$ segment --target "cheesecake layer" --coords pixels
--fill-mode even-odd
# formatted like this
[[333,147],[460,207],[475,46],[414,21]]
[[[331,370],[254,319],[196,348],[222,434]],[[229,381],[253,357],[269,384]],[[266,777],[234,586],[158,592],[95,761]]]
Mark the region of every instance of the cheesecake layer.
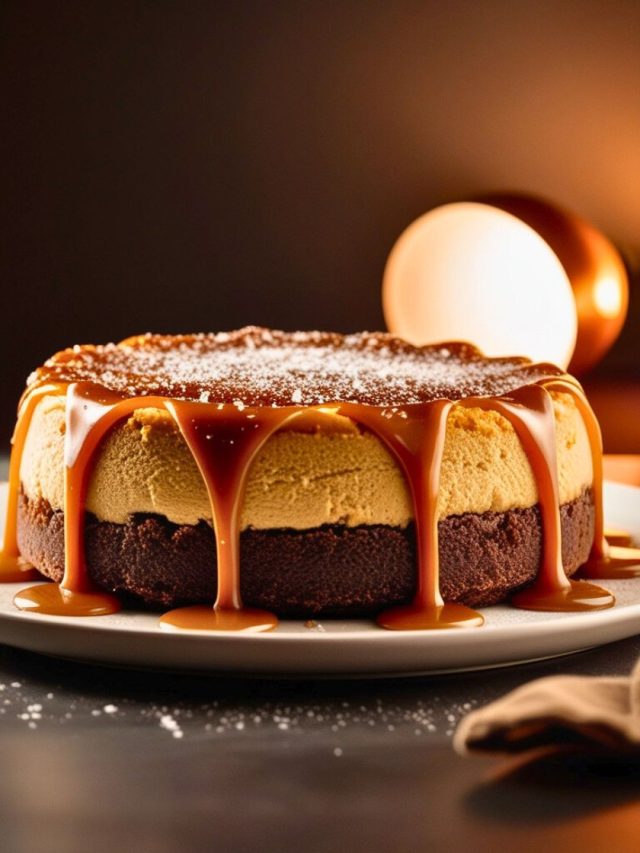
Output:
[[[242,530],[310,530],[328,525],[349,528],[378,525],[404,530],[412,521],[411,502],[404,476],[380,440],[345,418],[332,414],[306,414],[270,439],[255,460],[249,475],[241,521]],[[160,409],[143,409],[110,431],[99,451],[88,494],[87,509],[97,521],[125,525],[135,514],[157,515],[176,525],[196,526],[199,522],[212,523],[205,485],[190,452],[170,416]],[[511,424],[495,412],[454,407],[448,420],[438,503],[438,518],[532,508],[537,502],[537,491],[530,465]],[[45,503],[54,512],[62,509],[64,501],[64,399],[48,396],[39,403],[28,434],[21,469],[22,488],[27,500]],[[570,395],[553,394],[557,441],[560,502],[567,505],[579,498],[592,481],[591,456],[585,427]]]
[[[244,604],[265,608],[283,616],[369,616],[388,606],[411,601],[416,587],[415,535],[413,523],[403,528],[380,525],[327,525],[311,530],[244,530],[240,537],[241,591]],[[159,516],[136,515],[122,525],[87,517],[85,541],[89,575],[98,586],[160,608],[192,603],[212,603],[216,593],[216,556],[213,529],[204,521],[194,525],[176,525]],[[541,559],[542,533],[538,506],[528,508],[446,517],[439,522],[440,588],[445,600],[479,606],[494,604],[535,579]],[[43,500],[33,500],[21,495],[18,519],[19,544],[22,554],[52,580],[61,581],[64,563],[64,517]],[[564,569],[569,576],[587,559],[593,537],[593,503],[589,489],[574,500],[561,506],[562,552]]]

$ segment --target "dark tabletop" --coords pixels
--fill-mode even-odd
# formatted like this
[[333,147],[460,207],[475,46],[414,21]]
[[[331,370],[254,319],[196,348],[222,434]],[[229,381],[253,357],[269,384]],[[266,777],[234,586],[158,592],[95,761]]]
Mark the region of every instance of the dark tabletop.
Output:
[[533,678],[551,674],[627,674],[640,653],[639,637],[547,662],[467,674],[394,680],[293,682],[224,679],[110,669],[55,660],[0,645],[0,851],[10,853],[134,850],[139,853],[191,850],[315,853],[319,851],[496,851],[637,851],[640,846],[640,772],[633,763],[582,757],[549,758],[529,765],[500,759],[460,758],[452,751],[452,734],[462,715]]
[[385,681],[305,682],[235,680],[109,669],[55,660],[0,646],[0,849],[8,851],[197,850],[234,851],[315,851],[530,850],[638,850],[640,774],[633,765],[593,758],[551,759],[524,768],[499,760],[457,757],[451,746],[452,733],[463,713],[534,677],[556,673],[627,674],[640,651],[640,637],[540,664],[460,675]]

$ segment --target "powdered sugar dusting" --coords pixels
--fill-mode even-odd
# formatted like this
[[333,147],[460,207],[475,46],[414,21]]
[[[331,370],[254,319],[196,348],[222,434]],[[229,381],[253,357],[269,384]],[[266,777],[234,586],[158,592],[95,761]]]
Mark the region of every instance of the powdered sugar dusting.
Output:
[[472,396],[495,396],[509,392],[544,377],[563,375],[560,369],[551,365],[535,365],[522,358],[485,359],[471,344],[450,342],[419,348],[384,333],[359,333],[346,336],[323,332],[284,332],[252,327],[233,332],[179,336],[146,335],[115,345],[75,347],[57,354],[30,377],[29,383],[47,381],[72,382],[93,381],[123,396],[155,395],[214,403],[232,403],[237,407],[264,405],[320,405],[330,402],[354,402],[383,406],[412,404],[445,398],[454,400]]

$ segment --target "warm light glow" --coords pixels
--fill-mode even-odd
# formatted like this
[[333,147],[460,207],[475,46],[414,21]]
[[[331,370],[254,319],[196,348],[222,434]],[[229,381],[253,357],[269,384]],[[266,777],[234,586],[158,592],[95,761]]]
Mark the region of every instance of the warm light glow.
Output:
[[578,329],[576,344],[568,371],[579,375],[586,372],[602,358],[618,336],[624,324],[628,306],[628,278],[622,257],[610,240],[589,222],[552,202],[536,196],[513,193],[509,194],[493,194],[480,199],[484,203],[513,215],[535,230],[557,256],[570,281],[577,309]]
[[620,312],[622,306],[623,296],[619,278],[616,278],[607,276],[597,281],[594,287],[593,297],[595,306],[598,312],[604,317],[609,318],[616,317]]
[[458,339],[471,341],[488,356],[523,354],[537,361],[550,361],[566,368],[574,348],[577,331],[576,305],[568,277],[556,254],[533,229],[511,214],[486,204],[464,202],[436,208],[415,221],[401,236],[393,248],[385,270],[383,288],[383,308],[390,331],[416,344]]

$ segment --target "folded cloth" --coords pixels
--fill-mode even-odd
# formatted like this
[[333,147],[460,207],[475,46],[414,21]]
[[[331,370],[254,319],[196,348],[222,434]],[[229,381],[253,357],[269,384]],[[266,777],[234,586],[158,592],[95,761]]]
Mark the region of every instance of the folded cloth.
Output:
[[521,687],[483,708],[469,714],[460,723],[454,736],[454,747],[461,754],[472,752],[502,752],[515,753],[550,746],[580,746],[626,752],[640,751],[640,660],[636,665],[630,677],[601,677],[555,676],[536,680]]

